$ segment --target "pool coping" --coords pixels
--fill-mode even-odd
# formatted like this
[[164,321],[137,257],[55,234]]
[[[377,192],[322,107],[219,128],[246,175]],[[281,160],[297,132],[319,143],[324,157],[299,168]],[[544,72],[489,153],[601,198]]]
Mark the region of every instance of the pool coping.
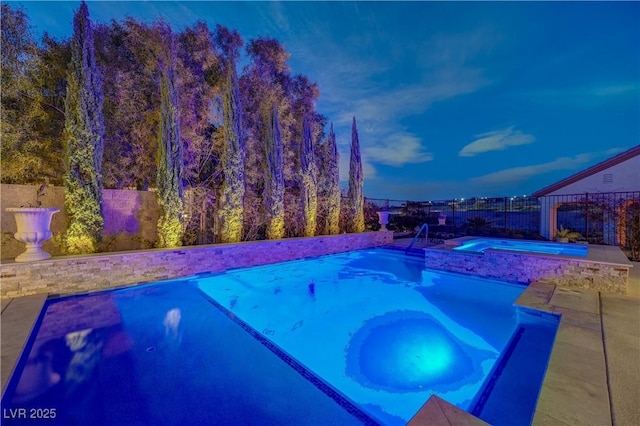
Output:
[[530,284],[526,291],[517,299],[514,305],[562,315],[559,325],[542,386],[538,398],[532,424],[612,424],[612,418],[608,380],[607,362],[605,351],[600,292],[588,289],[569,288],[542,281],[538,281]]
[[[612,424],[610,401],[599,295],[598,291],[585,289],[567,288],[542,281],[537,281],[530,284],[513,304],[518,307],[561,315],[557,333],[536,405],[532,425]],[[487,425],[484,421],[433,395],[422,407],[409,422],[408,426],[416,426],[428,424],[450,424],[470,426]]]
[[0,379],[3,398],[10,378],[13,374],[19,360],[26,348],[28,340],[36,324],[47,298],[47,294],[33,295],[10,299],[1,299],[0,328],[0,337],[1,356],[0,354],[1,372]]

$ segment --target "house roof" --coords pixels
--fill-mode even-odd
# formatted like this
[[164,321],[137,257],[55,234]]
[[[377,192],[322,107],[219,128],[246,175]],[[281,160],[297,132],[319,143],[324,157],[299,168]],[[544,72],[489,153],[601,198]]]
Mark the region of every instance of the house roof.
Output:
[[595,174],[614,166],[627,160],[640,155],[640,144],[615,156],[594,165],[584,170],[577,173],[539,190],[532,194],[533,197],[538,197],[547,195],[557,190]]

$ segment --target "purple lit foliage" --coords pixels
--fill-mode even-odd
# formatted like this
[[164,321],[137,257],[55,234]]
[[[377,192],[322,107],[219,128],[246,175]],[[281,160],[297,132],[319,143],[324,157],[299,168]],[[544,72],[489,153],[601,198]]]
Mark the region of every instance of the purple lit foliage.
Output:
[[244,132],[242,118],[242,108],[239,93],[238,82],[235,63],[238,56],[238,50],[242,43],[239,35],[236,31],[232,32],[219,25],[216,30],[216,36],[217,44],[223,49],[225,81],[223,89],[223,146],[221,160],[221,164],[223,172],[223,181],[219,191],[218,212],[219,233],[221,242],[238,242],[242,239],[245,185],[245,170],[244,159],[245,151]]
[[284,196],[285,190],[285,183],[283,171],[283,146],[282,144],[278,110],[275,104],[267,117],[269,124],[269,132],[266,139],[266,147],[267,169],[265,170],[264,193],[264,208],[266,215],[266,237],[269,239],[279,239],[284,236],[285,228]]
[[102,214],[102,160],[105,128],[102,111],[103,101],[100,75],[95,60],[93,34],[87,6],[84,0],[74,17],[74,31],[71,43],[72,58],[69,68],[65,105],[65,117],[66,163],[67,167],[64,181],[66,210],[69,217],[69,224],[65,238],[67,252],[72,254],[91,253],[98,249],[97,244],[100,239],[104,222]]
[[347,227],[348,232],[363,232],[365,228],[364,213],[363,179],[363,175],[359,141],[355,117],[353,117],[352,128],[352,137],[350,153],[349,184],[347,197],[349,205]]
[[301,197],[300,195],[301,204],[303,231],[303,236],[314,236],[316,232],[317,222],[317,207],[318,203],[317,190],[317,176],[314,152],[314,147],[309,120],[307,115],[303,115],[303,125],[302,140],[300,154],[301,170],[300,187]]
[[159,59],[161,108],[157,160],[157,184],[158,190],[157,199],[162,210],[158,222],[158,247],[174,247],[182,245],[183,183],[184,171],[178,96],[176,84],[175,65],[176,60],[175,51],[175,39],[168,25],[164,30],[165,45],[163,55]]

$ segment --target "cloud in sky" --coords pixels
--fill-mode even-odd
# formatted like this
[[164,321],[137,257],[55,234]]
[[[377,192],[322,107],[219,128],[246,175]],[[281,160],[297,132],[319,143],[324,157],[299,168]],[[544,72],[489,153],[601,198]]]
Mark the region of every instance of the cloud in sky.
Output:
[[459,156],[464,157],[472,157],[485,152],[506,150],[509,147],[530,144],[535,141],[534,136],[522,132],[518,130],[514,130],[514,125],[508,128],[485,133],[475,136],[479,138],[463,147],[459,152]]
[[[430,49],[429,56],[438,55],[437,64],[416,59],[421,65],[418,79],[404,78],[403,83],[390,85],[388,81],[396,81],[404,68],[397,68],[393,62],[384,60],[384,55],[357,55],[350,52],[358,50],[358,46],[344,45],[344,41],[331,38],[327,32],[316,26],[317,32],[306,31],[305,37],[286,47],[296,53],[296,58],[304,58],[305,67],[310,65],[312,77],[322,82],[320,89],[322,94],[319,107],[334,124],[340,151],[347,154],[351,138],[351,121],[356,116],[366,179],[373,178],[377,163],[399,167],[409,164],[431,161],[434,157],[418,128],[410,130],[403,124],[403,120],[422,115],[435,103],[475,92],[490,83],[483,70],[466,64],[460,58]],[[371,41],[363,44],[380,47],[386,45],[389,52],[394,50],[393,41],[386,38],[378,43]],[[455,49],[440,37],[433,45],[448,52]],[[331,52],[332,66],[326,67],[326,57],[317,52]],[[343,181],[348,175],[340,173]],[[460,43],[457,38],[450,43]]]
[[490,185],[503,185],[506,183],[512,185],[527,181],[529,179],[551,172],[563,170],[575,170],[590,162],[593,158],[598,157],[603,155],[603,153],[582,153],[574,156],[566,157],[559,157],[552,161],[544,163],[527,166],[517,167],[500,170],[500,171],[473,178],[472,181],[479,184]]
[[421,144],[421,140],[407,131],[402,131],[394,134],[387,135],[385,141],[380,141],[373,139],[366,147],[362,148],[362,154],[371,161],[382,164],[400,167],[408,163],[420,163],[433,160],[433,155],[425,151]]
[[640,81],[631,81],[623,82],[611,81],[585,86],[581,86],[557,88],[536,88],[535,90],[521,91],[515,91],[511,96],[539,103],[559,105],[592,106],[617,101],[622,99],[631,98],[637,99],[640,94]]
[[466,180],[454,180],[450,179],[434,180],[425,180],[418,182],[405,183],[389,182],[381,180],[377,184],[382,194],[393,194],[394,199],[429,200],[447,199],[452,193],[459,197],[488,196],[504,196],[514,192],[520,194],[523,183],[546,174],[561,171],[566,171],[571,174],[601,159],[609,157],[627,149],[617,147],[598,152],[591,152],[578,154],[574,156],[563,156],[552,161],[529,166],[513,167]]

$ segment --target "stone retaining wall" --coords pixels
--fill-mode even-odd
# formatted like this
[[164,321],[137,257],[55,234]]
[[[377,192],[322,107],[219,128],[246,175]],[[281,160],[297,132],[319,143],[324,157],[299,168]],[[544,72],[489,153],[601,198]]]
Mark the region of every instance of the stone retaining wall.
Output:
[[[156,226],[160,211],[154,191],[147,191],[105,189],[102,193],[104,225],[100,250],[107,252],[141,249],[157,239]],[[21,207],[36,206],[36,193],[38,185],[1,184],[0,189],[0,229],[2,233],[2,239],[0,255],[2,260],[13,259],[24,251],[24,244],[14,239],[13,235],[16,231],[16,225],[13,213],[6,212],[6,207]],[[62,238],[66,230],[68,218],[65,207],[65,188],[60,186],[48,186],[45,190],[45,194],[41,199],[42,207],[57,207],[61,211],[53,215],[51,226],[53,238],[44,243],[43,249],[54,256],[63,254],[62,245]]]
[[470,274],[522,283],[529,283],[535,281],[541,281],[566,287],[584,288],[622,294],[626,294],[629,271],[629,266],[604,263],[572,258],[559,258],[540,255],[512,253],[496,250],[488,250],[483,253],[465,253],[453,250],[451,245],[434,249],[425,249],[425,260],[427,268]]
[[44,261],[28,263],[5,262],[0,264],[1,298],[15,297],[41,293],[65,294],[106,289],[113,287],[193,275],[198,273],[223,271],[228,269],[268,264],[390,244],[393,239],[393,232],[366,232],[359,234],[347,234],[306,238],[295,238],[272,241],[262,241],[187,247],[176,249],[161,249],[76,256],[55,257]]

